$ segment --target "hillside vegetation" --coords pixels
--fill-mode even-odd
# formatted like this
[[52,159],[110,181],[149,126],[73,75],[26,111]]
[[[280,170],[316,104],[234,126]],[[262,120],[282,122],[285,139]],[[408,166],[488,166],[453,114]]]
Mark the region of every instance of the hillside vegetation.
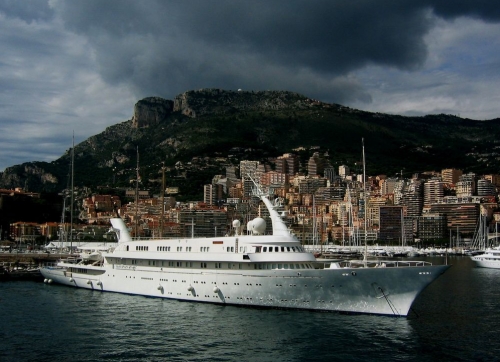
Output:
[[[214,174],[223,172],[223,166],[227,163],[237,164],[242,158],[265,162],[269,157],[275,157],[301,147],[300,155],[305,161],[313,151],[311,147],[327,152],[332,165],[348,164],[353,170],[360,169],[361,139],[364,137],[368,175],[385,174],[391,176],[401,172],[408,178],[412,173],[453,167],[480,174],[500,172],[499,152],[500,120],[475,121],[448,115],[431,115],[423,117],[411,117],[365,112],[334,104],[319,102],[295,93],[273,91],[253,92],[207,89],[186,92],[171,100],[154,97],[141,100],[135,105],[133,116],[130,120],[109,127],[103,132],[75,146],[75,185],[95,188],[99,186],[127,186],[135,177],[138,149],[140,156],[141,187],[159,188],[160,170],[163,164],[167,167],[167,184],[181,187],[181,194],[187,197],[198,196],[200,184],[209,183]],[[70,159],[70,154],[66,153],[52,163],[34,162],[9,167],[0,176],[0,188],[11,188],[26,185],[30,191],[59,191],[67,187]],[[173,167],[179,160],[185,165],[181,168]]]

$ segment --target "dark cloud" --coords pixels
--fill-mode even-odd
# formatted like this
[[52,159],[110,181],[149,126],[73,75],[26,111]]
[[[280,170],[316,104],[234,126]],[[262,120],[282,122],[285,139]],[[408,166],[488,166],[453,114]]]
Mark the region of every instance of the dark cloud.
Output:
[[500,6],[496,1],[486,0],[476,0],[472,1],[468,0],[456,0],[452,1],[446,0],[435,0],[433,1],[424,1],[424,4],[433,10],[436,15],[447,19],[451,19],[462,16],[479,18],[485,21],[498,22],[500,19]]
[[[143,0],[91,0],[77,1],[55,0],[0,0],[0,48],[2,52],[0,63],[0,131],[9,138],[0,139],[2,147],[0,169],[11,159],[48,159],[61,153],[75,129],[79,140],[100,132],[104,127],[130,118],[134,102],[145,96],[161,96],[170,98],[189,89],[210,88],[257,90],[290,90],[321,100],[367,110],[403,114],[423,114],[436,111],[462,112],[477,120],[498,117],[498,102],[495,91],[498,85],[499,53],[500,42],[494,32],[500,32],[500,9],[494,1],[436,0],[252,0]],[[34,145],[28,158],[26,143]],[[36,150],[45,147],[39,158]],[[16,144],[24,149],[14,152]]]
[[[101,73],[105,80],[114,84],[124,82],[134,86],[141,96],[154,93],[165,96],[171,96],[189,89],[207,87],[259,89],[278,88],[306,89],[313,80],[323,83],[312,96],[339,102],[349,98],[349,94],[340,90],[335,78],[368,65],[388,66],[404,70],[414,70],[420,68],[428,55],[424,37],[434,25],[431,13],[448,18],[463,16],[485,17],[492,21],[499,11],[490,2],[446,1],[396,1],[388,0],[340,1],[320,0],[308,2],[297,0],[275,1],[238,1],[234,0],[204,1],[106,1],[93,0],[77,2],[58,2],[55,7],[70,30],[85,35],[94,47]],[[295,75],[306,69],[311,77],[308,82]],[[360,99],[359,89],[351,97]],[[359,87],[354,84],[347,88],[355,90]],[[368,101],[369,95],[360,96]],[[328,88],[324,79],[330,84]]]
[[53,16],[53,12],[48,3],[48,1],[38,0],[25,0],[21,1],[17,0],[2,0],[0,3],[0,13],[5,14],[10,17],[15,17],[27,22],[45,20],[51,19]]

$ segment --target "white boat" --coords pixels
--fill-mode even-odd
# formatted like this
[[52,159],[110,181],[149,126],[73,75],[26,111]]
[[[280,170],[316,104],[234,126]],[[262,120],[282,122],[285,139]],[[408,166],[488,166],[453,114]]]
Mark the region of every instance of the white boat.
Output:
[[264,235],[265,221],[260,218],[253,219],[246,228],[252,233],[244,236],[239,231],[239,221],[232,222],[236,230],[235,235],[222,237],[150,240],[132,240],[125,224],[120,218],[111,219],[113,230],[117,233],[118,243],[113,250],[101,252],[102,262],[71,264],[62,261],[55,267],[41,268],[46,283],[56,283],[99,291],[114,292],[189,301],[216,303],[228,305],[302,309],[402,316],[407,315],[413,302],[420,292],[448,269],[449,265],[433,265],[427,262],[409,261],[329,261],[319,262],[312,253],[306,252],[296,237],[284,224],[274,205],[260,189],[257,194],[268,208],[272,223],[273,235]]
[[471,259],[475,262],[478,267],[489,268],[500,269],[500,246],[495,248],[490,248],[485,250],[482,254],[471,256]]

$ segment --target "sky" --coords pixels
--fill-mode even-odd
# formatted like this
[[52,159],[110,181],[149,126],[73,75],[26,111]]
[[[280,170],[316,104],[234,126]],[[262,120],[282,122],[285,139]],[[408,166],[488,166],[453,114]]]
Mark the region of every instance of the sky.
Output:
[[171,99],[188,90],[205,88],[294,91],[311,98],[367,111],[416,116],[444,113],[477,120],[500,118],[500,6],[492,0],[245,0],[84,0],[0,0],[0,170],[29,161],[54,161],[71,147],[73,135],[77,144],[115,124],[132,119],[134,103],[145,97],[156,96]]

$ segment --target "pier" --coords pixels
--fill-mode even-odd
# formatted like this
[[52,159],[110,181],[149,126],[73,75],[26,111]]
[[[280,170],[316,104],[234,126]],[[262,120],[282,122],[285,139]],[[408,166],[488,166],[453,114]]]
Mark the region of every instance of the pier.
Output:
[[45,253],[27,252],[23,253],[11,252],[12,253],[5,252],[0,254],[0,281],[36,281],[43,282],[43,277],[38,268],[45,265],[55,264],[59,259],[71,256],[70,254],[52,253]]

